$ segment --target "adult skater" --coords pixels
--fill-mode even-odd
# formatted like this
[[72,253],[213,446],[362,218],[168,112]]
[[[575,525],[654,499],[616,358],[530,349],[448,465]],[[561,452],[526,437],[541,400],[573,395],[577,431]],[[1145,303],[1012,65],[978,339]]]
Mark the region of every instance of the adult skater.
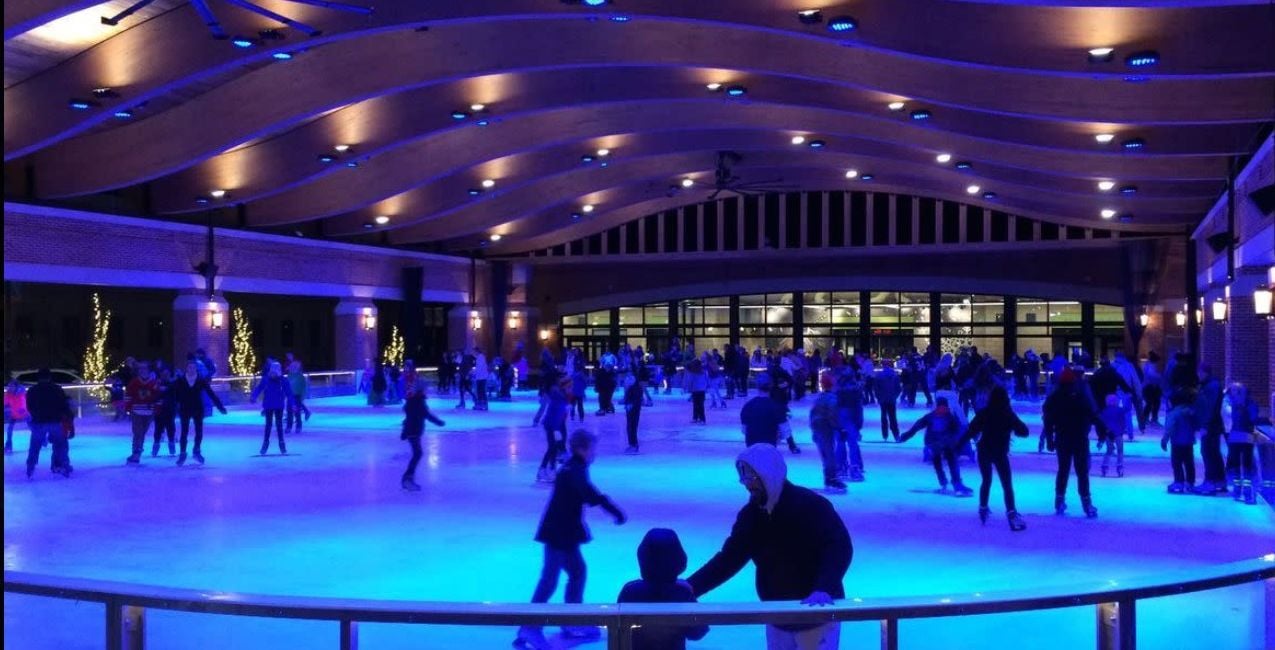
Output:
[[[538,482],[553,482],[555,478],[554,461],[565,448],[567,412],[568,408],[568,393],[570,389],[570,378],[564,376],[557,384],[550,386],[546,394],[547,404],[542,422],[546,437],[546,449],[536,477]],[[560,431],[562,435],[562,442],[556,437]]]
[[154,418],[155,409],[161,397],[158,380],[151,371],[148,362],[143,361],[136,364],[134,375],[127,385],[125,392],[125,411],[130,416],[132,428],[132,444],[131,453],[126,462],[130,464],[139,464],[145,440]]
[[72,470],[69,459],[68,433],[64,428],[64,422],[70,422],[73,415],[68,398],[61,386],[53,383],[51,372],[47,367],[37,370],[37,383],[27,391],[27,409],[30,415],[30,437],[26,467],[27,479],[32,478],[41,451],[47,439],[52,447],[51,471],[69,477]]
[[898,441],[900,434],[897,416],[897,403],[901,390],[901,383],[893,364],[888,360],[883,360],[881,369],[875,374],[876,395],[880,411],[882,441],[887,440],[892,433],[894,440]]
[[416,469],[422,456],[421,438],[424,433],[426,420],[440,427],[445,426],[445,422],[432,414],[426,401],[426,393],[424,383],[419,380],[416,369],[412,367],[404,373],[403,391],[404,397],[404,417],[400,439],[407,441],[411,449],[411,457],[401,480],[402,489],[409,491],[420,491],[421,487],[414,481]]
[[201,452],[204,422],[206,414],[204,396],[223,414],[227,412],[223,404],[211,389],[207,381],[198,373],[197,364],[190,360],[186,365],[184,374],[176,379],[172,386],[176,393],[177,410],[181,423],[179,444],[180,450],[176,464],[180,466],[186,462],[188,433],[193,422],[194,428],[194,438],[193,459],[201,465],[205,462]]
[[[570,435],[569,444],[572,455],[554,480],[554,488],[534,539],[544,545],[544,562],[541,575],[532,597],[532,603],[546,603],[556,590],[559,574],[565,570],[567,577],[565,603],[581,603],[585,586],[586,566],[579,547],[592,539],[584,520],[583,509],[585,505],[600,506],[610,514],[618,526],[628,521],[626,515],[590,482],[588,469],[596,457],[596,436],[588,431],[576,430]],[[542,650],[550,647],[540,626],[521,626],[514,641],[515,647]],[[563,628],[564,635],[576,638],[598,638],[600,634],[597,628]]]
[[1057,389],[1049,395],[1042,408],[1043,431],[1049,448],[1057,451],[1058,465],[1055,486],[1055,510],[1058,515],[1066,514],[1065,494],[1070,472],[1073,465],[1077,478],[1077,488],[1086,517],[1096,518],[1098,513],[1092,502],[1089,480],[1090,453],[1087,435],[1092,425],[1098,427],[1101,435],[1105,436],[1105,428],[1099,417],[1091,395],[1074,370],[1067,369],[1061,372]]
[[639,381],[636,376],[629,374],[626,378],[626,384],[623,396],[623,404],[625,409],[628,446],[625,450],[625,454],[637,454],[639,450],[639,444],[637,434],[640,418],[640,414],[644,404],[644,382]]
[[[780,425],[786,418],[783,408],[772,399],[768,393],[764,393],[747,401],[741,410],[740,417],[746,445],[750,446],[759,443],[777,445],[779,436]],[[762,374],[758,376],[759,388],[766,383],[766,375]]]
[[1213,375],[1211,367],[1208,363],[1199,363],[1199,388],[1195,405],[1195,420],[1198,429],[1202,429],[1203,433],[1200,437],[1200,452],[1204,468],[1204,480],[1195,490],[1197,494],[1208,496],[1227,492],[1225,463],[1221,450],[1221,440],[1224,434],[1224,425],[1222,417],[1222,403],[1225,396],[1221,381]]
[[27,389],[14,377],[6,387],[4,395],[4,408],[6,427],[4,450],[4,455],[11,455],[13,450],[12,443],[13,433],[16,423],[20,421],[30,426],[30,415],[28,411],[26,397]]
[[[756,444],[739,454],[736,465],[741,482],[749,494],[749,502],[739,511],[735,524],[720,551],[688,579],[696,597],[700,597],[727,581],[751,561],[756,567],[756,590],[761,601],[800,600],[805,604],[814,606],[834,604],[834,599],[844,598],[843,579],[852,561],[853,549],[850,536],[837,512],[825,497],[786,481],[786,465],[782,454],[773,444]],[[767,647],[771,650],[837,648],[839,642],[840,622],[831,622],[813,626],[771,625],[766,626]]]
[[977,440],[977,455],[981,478],[979,493],[979,518],[985,524],[990,513],[988,505],[992,478],[993,466],[998,474],[1003,493],[1009,527],[1014,531],[1024,530],[1026,525],[1016,509],[1012,478],[1008,455],[1012,435],[1020,437],[1028,437],[1028,428],[1012,410],[1008,394],[1004,387],[996,386],[991,390],[986,408],[977,412],[958,446],[962,446],[966,439]]
[[834,451],[837,433],[842,427],[836,392],[824,392],[818,394],[810,410],[809,419],[812,437],[822,461],[825,488],[830,491],[842,492],[846,491],[846,484],[839,479],[837,463]]
[[280,364],[276,362],[271,367],[267,376],[259,382],[252,392],[250,398],[250,403],[255,403],[258,397],[264,395],[262,402],[262,413],[265,419],[264,436],[260,454],[265,455],[269,448],[272,420],[277,434],[279,450],[281,454],[287,454],[283,425],[283,412],[292,398],[290,384],[283,376]]

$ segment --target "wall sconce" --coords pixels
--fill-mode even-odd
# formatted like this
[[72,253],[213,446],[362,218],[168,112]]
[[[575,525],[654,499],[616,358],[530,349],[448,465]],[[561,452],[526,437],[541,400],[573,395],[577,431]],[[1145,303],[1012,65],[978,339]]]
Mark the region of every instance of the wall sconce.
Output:
[[519,311],[512,311],[508,314],[507,323],[509,330],[516,330],[519,328],[521,319]]
[[1225,322],[1227,319],[1228,303],[1220,297],[1212,303],[1211,308],[1212,317],[1215,322]]
[[1195,317],[1195,321],[1197,325],[1202,325],[1203,321],[1203,308],[1198,308],[1194,310]]
[[539,339],[542,341],[547,341],[550,337],[550,330],[547,328],[541,328],[539,331]]
[[1275,297],[1275,292],[1272,291],[1272,287],[1257,288],[1254,292],[1254,306],[1256,315],[1263,318],[1270,319],[1275,317],[1272,312],[1272,304]]
[[1139,323],[1140,327],[1144,328],[1148,327],[1150,319],[1150,315],[1144,311],[1139,316]]
[[377,317],[372,307],[364,307],[362,310],[362,326],[365,331],[370,331],[376,329]]
[[222,329],[224,325],[224,314],[215,303],[210,305],[209,318],[209,324],[212,329]]
[[482,319],[479,311],[475,310],[471,310],[470,315],[470,321],[471,329],[477,331],[482,328]]
[[1186,312],[1177,312],[1175,315],[1175,322],[1178,327],[1185,327],[1187,319]]

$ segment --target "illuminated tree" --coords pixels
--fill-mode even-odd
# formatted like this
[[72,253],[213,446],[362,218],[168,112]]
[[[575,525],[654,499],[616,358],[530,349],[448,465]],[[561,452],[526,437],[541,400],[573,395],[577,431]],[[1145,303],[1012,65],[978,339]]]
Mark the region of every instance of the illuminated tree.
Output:
[[[92,383],[101,383],[107,380],[110,373],[111,361],[106,347],[110,324],[111,311],[102,307],[99,294],[95,292],[92,296],[93,318],[93,329],[92,336],[85,350],[83,362],[83,374],[86,381]],[[101,395],[109,395],[108,391],[96,391]]]
[[390,341],[383,351],[382,356],[384,363],[395,366],[401,366],[405,355],[405,341],[396,326],[392,326]]
[[258,360],[251,343],[253,334],[250,323],[242,308],[235,307],[232,312],[232,320],[233,334],[231,344],[232,348],[229,363],[232,374],[238,376],[252,376],[256,374],[258,367]]

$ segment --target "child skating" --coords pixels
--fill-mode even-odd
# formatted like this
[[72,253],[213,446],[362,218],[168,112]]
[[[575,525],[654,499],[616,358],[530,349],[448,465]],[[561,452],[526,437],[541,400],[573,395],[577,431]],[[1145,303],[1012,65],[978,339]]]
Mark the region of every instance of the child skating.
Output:
[[1116,458],[1116,473],[1119,478],[1124,476],[1123,458],[1123,445],[1125,436],[1129,431],[1127,412],[1120,405],[1120,399],[1115,393],[1107,396],[1104,407],[1099,416],[1107,428],[1107,433],[1104,439],[1099,440],[1100,448],[1105,445],[1105,451],[1101,466],[1101,475],[1105,478],[1108,474],[1109,463],[1114,451]]
[[267,375],[252,391],[250,402],[255,404],[258,397],[264,395],[262,402],[262,413],[265,419],[264,437],[260,451],[260,455],[265,455],[269,449],[272,421],[277,434],[279,450],[282,455],[287,454],[283,425],[283,414],[292,398],[291,388],[287,378],[283,376],[281,365],[276,361],[270,367]]
[[[696,601],[692,586],[677,577],[687,569],[687,556],[675,531],[662,528],[653,528],[645,535],[637,550],[641,579],[628,582],[619,594],[618,602],[651,603],[692,603]],[[686,640],[700,640],[708,633],[708,625],[679,626],[643,626],[633,631],[632,650],[686,650]]]
[[424,386],[413,367],[404,377],[404,416],[401,438],[410,445],[412,455],[401,480],[402,489],[409,491],[420,491],[421,487],[414,481],[416,469],[422,456],[421,438],[424,433],[426,420],[440,427],[445,426],[445,422],[432,414],[427,404]]
[[948,479],[943,470],[945,460],[950,471],[953,490],[957,496],[969,496],[974,493],[962,483],[957,456],[958,445],[965,427],[961,421],[952,411],[946,397],[938,397],[935,409],[918,420],[908,431],[901,435],[899,442],[904,443],[921,430],[925,430],[925,446],[929,452],[940,487],[940,492],[946,493],[948,488]]

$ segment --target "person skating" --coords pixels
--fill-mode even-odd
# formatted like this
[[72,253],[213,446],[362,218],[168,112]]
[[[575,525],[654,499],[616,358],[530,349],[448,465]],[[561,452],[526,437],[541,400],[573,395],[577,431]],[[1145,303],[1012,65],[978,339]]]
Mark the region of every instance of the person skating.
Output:
[[959,418],[953,413],[946,397],[937,397],[935,409],[923,416],[898,438],[900,443],[906,442],[919,431],[925,430],[924,444],[928,450],[940,487],[940,492],[946,492],[948,487],[948,478],[943,471],[943,463],[946,462],[950,472],[953,489],[958,496],[968,496],[974,493],[962,482],[957,456],[957,452],[966,428]]
[[570,393],[569,416],[572,420],[578,419],[583,422],[585,415],[585,402],[588,382],[588,378],[583,362],[576,365],[570,376]]
[[627,375],[626,384],[623,396],[623,404],[625,409],[628,446],[625,451],[626,454],[638,454],[639,446],[637,434],[641,413],[644,403],[644,383],[639,381],[634,375]]
[[287,408],[286,419],[286,430],[291,433],[294,429],[298,434],[302,432],[304,415],[304,422],[310,419],[311,413],[304,401],[309,398],[309,380],[303,372],[300,361],[294,361],[288,366],[287,378],[291,391],[291,397]]
[[683,388],[691,394],[692,408],[692,424],[706,424],[705,407],[705,401],[709,378],[703,364],[700,359],[692,359],[686,366],[683,383]]
[[[677,577],[687,569],[687,556],[674,530],[654,527],[645,535],[637,550],[641,579],[626,583],[618,597],[618,602],[655,603],[692,603],[696,601],[692,586]],[[700,640],[708,633],[708,625],[698,625],[673,627],[643,625],[633,631],[631,647],[635,650],[685,650],[687,640]]]
[[1222,409],[1222,416],[1227,435],[1228,449],[1227,468],[1232,482],[1234,499],[1251,505],[1256,503],[1253,481],[1257,473],[1254,453],[1255,427],[1259,411],[1257,404],[1250,398],[1246,387],[1239,383],[1233,383],[1228,390]]
[[1199,368],[1199,386],[1195,408],[1196,428],[1202,430],[1200,441],[1200,452],[1204,470],[1204,480],[1196,490],[1197,494],[1208,496],[1227,492],[1225,463],[1221,450],[1221,440],[1224,435],[1224,426],[1221,414],[1224,393],[1221,381],[1214,376],[1208,363],[1200,363]]
[[69,458],[68,432],[64,423],[70,423],[74,415],[68,398],[61,386],[53,383],[51,371],[47,368],[41,368],[36,373],[37,383],[28,390],[26,395],[27,409],[30,415],[30,438],[26,466],[27,479],[32,478],[46,439],[52,447],[51,471],[69,477],[72,470]]
[[829,491],[840,492],[846,491],[846,484],[839,479],[837,463],[834,451],[837,433],[842,426],[836,393],[830,392],[818,393],[809,413],[809,421],[813,440],[820,455],[823,468],[824,485]]
[[[572,455],[554,479],[554,488],[534,539],[544,545],[544,565],[532,598],[532,603],[546,603],[556,590],[560,572],[567,572],[565,603],[582,603],[587,568],[579,547],[592,539],[584,518],[584,505],[599,506],[612,515],[616,524],[621,525],[627,521],[625,513],[589,481],[589,467],[596,458],[596,436],[588,431],[575,430],[568,441]],[[539,650],[550,647],[540,626],[524,626],[519,628],[514,643],[515,647]],[[596,638],[601,635],[596,628],[563,628],[564,635],[580,638]]]
[[836,381],[836,393],[840,425],[836,433],[835,454],[838,475],[852,482],[864,482],[865,467],[859,443],[862,438],[862,431],[864,419],[862,390],[855,378],[852,369],[842,369]]
[[160,370],[157,385],[160,395],[156,405],[154,424],[154,438],[151,450],[151,457],[157,457],[163,437],[167,435],[169,456],[176,455],[176,444],[177,396],[171,371],[167,366]]
[[148,363],[143,361],[136,364],[135,374],[128,384],[125,391],[125,412],[130,415],[132,430],[132,441],[131,454],[125,461],[129,464],[139,464],[145,440],[154,418],[155,408],[161,397],[157,379],[151,371]]
[[276,362],[271,367],[267,376],[261,380],[251,393],[250,402],[255,404],[258,397],[264,395],[262,402],[262,413],[265,419],[264,435],[260,454],[265,455],[269,449],[272,420],[277,434],[279,450],[281,454],[287,454],[283,425],[283,412],[291,399],[291,391],[290,384],[282,375],[280,364]]
[[[546,435],[546,450],[538,471],[537,482],[552,482],[555,477],[554,464],[560,453],[565,452],[567,411],[568,409],[570,378],[563,376],[557,384],[550,386],[546,394],[546,411],[541,421]],[[556,435],[560,432],[562,436],[561,442]]]
[[[828,500],[814,491],[789,483],[783,455],[773,444],[756,444],[741,453],[735,462],[740,481],[749,494],[749,501],[739,512],[732,530],[719,551],[688,579],[695,597],[701,597],[733,577],[751,561],[756,567],[755,582],[758,597],[764,601],[797,600],[812,606],[829,605],[846,596],[842,582],[853,558],[852,540],[842,520]],[[830,622],[814,626],[770,625],[766,627],[767,648],[774,650],[793,648],[837,648],[841,623]]]
[[400,439],[407,441],[411,450],[411,457],[401,480],[402,489],[410,491],[421,491],[420,486],[414,481],[416,469],[422,456],[421,438],[424,433],[426,420],[440,427],[445,426],[445,422],[431,413],[427,403],[424,383],[420,381],[416,369],[412,368],[404,373],[404,417]]
[[194,434],[193,460],[201,465],[205,462],[201,452],[204,421],[206,415],[205,396],[223,415],[227,412],[223,404],[212,390],[207,381],[198,373],[197,364],[193,360],[186,363],[185,372],[172,384],[175,391],[181,427],[179,440],[180,450],[176,464],[180,466],[186,462],[188,434],[193,422]]
[[1114,453],[1116,457],[1116,472],[1118,477],[1124,477],[1123,456],[1124,439],[1129,425],[1127,411],[1121,407],[1119,395],[1112,394],[1107,396],[1105,406],[1099,414],[1107,430],[1107,436],[1099,440],[1099,449],[1105,448],[1101,466],[1101,475],[1106,477],[1108,473],[1109,462]]
[[1042,410],[1043,432],[1048,448],[1057,454],[1058,467],[1055,483],[1055,512],[1059,515],[1066,514],[1065,492],[1073,465],[1077,478],[1077,488],[1086,516],[1094,519],[1098,513],[1092,502],[1089,477],[1090,457],[1088,434],[1091,427],[1097,427],[1100,435],[1104,435],[1104,426],[1097,414],[1091,394],[1074,370],[1066,369],[1060,374],[1057,387],[1045,401]]
[[770,365],[767,374],[769,381],[769,390],[771,399],[778,405],[782,414],[782,419],[779,426],[780,430],[779,435],[786,438],[788,447],[791,453],[799,454],[800,450],[793,437],[789,423],[789,404],[792,393],[793,378],[791,374],[783,368],[781,364],[776,363]]
[[601,416],[615,413],[613,398],[617,382],[617,375],[616,368],[617,360],[614,354],[607,352],[603,356],[599,365],[595,370],[595,391],[598,401],[598,409],[594,415]]
[[26,388],[14,377],[6,387],[4,397],[4,410],[6,426],[6,433],[4,447],[4,455],[11,455],[13,451],[12,441],[15,424],[20,421],[27,424],[30,429],[30,415],[27,407]]
[[882,360],[882,368],[875,374],[875,385],[876,395],[880,411],[881,425],[881,432],[883,440],[887,440],[892,433],[894,440],[899,441],[900,433],[897,416],[897,403],[901,390],[900,379],[891,362],[887,360]]
[[1171,464],[1174,480],[1168,487],[1168,492],[1174,494],[1183,494],[1195,491],[1195,474],[1194,447],[1196,442],[1195,433],[1197,427],[1195,403],[1197,398],[1189,389],[1179,389],[1170,395],[1170,409],[1166,417],[1164,431],[1161,441],[1161,449],[1169,452],[1171,447]]
[[[740,418],[747,447],[759,443],[778,445],[780,424],[785,420],[784,410],[766,393],[748,400],[740,411]],[[768,386],[765,374],[758,377],[759,386]]]
[[1002,386],[997,386],[989,393],[987,406],[976,414],[962,438],[977,440],[977,455],[981,478],[979,493],[979,516],[984,525],[990,512],[988,508],[993,467],[998,475],[1003,493],[1009,527],[1015,531],[1025,530],[1026,525],[1016,508],[1009,457],[1011,435],[1026,438],[1029,429],[1013,411],[1008,394]]

